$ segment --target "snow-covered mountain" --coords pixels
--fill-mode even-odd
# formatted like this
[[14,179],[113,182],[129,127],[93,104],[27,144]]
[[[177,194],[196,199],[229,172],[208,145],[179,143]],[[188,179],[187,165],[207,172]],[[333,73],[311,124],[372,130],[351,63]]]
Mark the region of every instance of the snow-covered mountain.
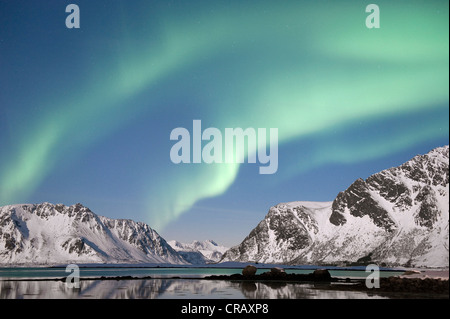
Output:
[[440,267],[449,267],[449,146],[433,149],[427,155],[419,155],[400,166],[382,171],[371,176],[366,180],[358,179],[346,190],[338,194],[334,202],[298,202],[282,203],[270,208],[268,214],[250,233],[241,244],[232,248],[224,254],[222,261],[244,261],[299,264],[347,264],[353,262],[374,262],[379,264],[411,266]]
[[198,241],[196,240],[189,244],[185,243],[181,243],[177,241],[173,240],[168,242],[168,244],[181,255],[182,255],[184,259],[193,264],[201,264],[218,262],[222,258],[223,254],[229,249],[227,247],[221,246],[212,240]]
[[111,219],[95,214],[87,208],[80,204],[68,206],[43,203],[35,205],[31,204],[5,206],[0,208],[0,264],[43,264],[86,263],[164,263],[183,264],[187,263],[156,231],[150,228],[147,224],[126,219]]

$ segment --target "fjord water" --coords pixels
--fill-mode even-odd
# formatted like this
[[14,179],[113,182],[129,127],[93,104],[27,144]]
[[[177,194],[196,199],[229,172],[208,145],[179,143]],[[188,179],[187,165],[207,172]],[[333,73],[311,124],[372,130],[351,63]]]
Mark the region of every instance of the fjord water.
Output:
[[[93,267],[91,268],[80,268],[80,276],[85,279],[80,281],[80,288],[74,289],[67,286],[64,279],[68,274],[64,268],[0,268],[0,299],[20,299],[24,298],[47,299],[69,299],[78,298],[108,299],[112,298],[133,299],[175,299],[179,298],[194,299],[198,298],[229,299],[269,299],[342,298],[385,298],[385,296],[363,292],[331,290],[329,284],[270,282],[258,282],[211,280],[200,279],[210,275],[227,275],[240,273],[241,269],[227,268],[103,268]],[[364,271],[331,270],[331,275],[336,277],[355,278],[368,276]],[[143,279],[104,280],[99,277],[123,277],[125,276],[139,277]],[[308,273],[314,270],[292,269],[285,271],[297,273]],[[382,276],[398,275],[402,273],[393,272],[381,272]],[[258,269],[260,274],[268,269]]]
[[366,293],[353,291],[336,291],[319,288],[327,288],[311,284],[303,284],[272,282],[236,282],[217,280],[180,279],[141,279],[137,280],[81,280],[79,289],[68,288],[65,282],[52,280],[40,281],[0,281],[0,299],[209,299],[296,299],[319,298],[326,299],[347,298],[384,298],[380,296],[370,296]]
[[[80,277],[85,278],[116,277],[121,277],[128,276],[137,277],[168,278],[172,277],[191,278],[201,278],[213,275],[227,275],[238,274],[242,272],[242,268],[229,268],[189,267],[82,267],[80,270]],[[69,273],[65,271],[65,268],[59,267],[44,267],[12,268],[0,268],[0,280],[9,279],[27,279],[60,278],[67,277]],[[370,274],[360,269],[347,270],[349,269],[329,269],[330,273],[332,277],[354,278],[364,278]],[[305,274],[312,273],[315,269],[285,269],[286,273]],[[379,276],[384,277],[394,276],[401,274],[401,272],[392,270],[393,271],[381,271]],[[257,275],[270,270],[263,268],[257,269]]]

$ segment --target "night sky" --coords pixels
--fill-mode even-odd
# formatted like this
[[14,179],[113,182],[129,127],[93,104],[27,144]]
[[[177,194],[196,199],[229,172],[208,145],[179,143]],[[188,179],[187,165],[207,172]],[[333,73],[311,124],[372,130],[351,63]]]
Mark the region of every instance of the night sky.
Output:
[[[380,29],[367,29],[365,8],[371,1],[197,1],[100,0],[44,1],[0,0],[0,205],[47,202],[71,205],[80,202],[98,215],[146,222],[165,238],[183,241],[211,239],[228,246],[238,244],[265,215],[271,206],[286,201],[331,201],[357,178],[365,178],[381,170],[399,165],[413,157],[449,143],[449,1],[375,1],[380,9]],[[203,128],[278,128],[278,172],[270,175],[259,175],[259,163],[173,164],[169,152],[176,142],[169,139],[173,128],[183,127],[192,132],[193,120],[201,120]],[[80,29],[66,29],[66,5],[76,3],[80,9]]]

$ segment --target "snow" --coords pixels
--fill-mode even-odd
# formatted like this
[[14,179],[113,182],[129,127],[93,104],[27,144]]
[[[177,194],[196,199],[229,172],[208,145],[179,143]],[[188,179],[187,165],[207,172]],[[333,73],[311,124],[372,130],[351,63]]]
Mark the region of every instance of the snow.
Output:
[[[345,207],[341,212],[347,221],[343,224],[336,226],[330,222],[333,202],[316,202],[304,201],[284,202],[270,208],[263,222],[267,227],[257,227],[258,234],[239,245],[232,248],[225,254],[224,261],[239,261],[248,260],[262,262],[291,263],[297,260],[311,264],[353,262],[372,253],[372,262],[387,262],[394,266],[409,263],[418,267],[448,267],[449,259],[449,222],[448,145],[434,150],[425,155],[420,155],[400,166],[380,172],[374,183],[359,180],[374,203],[387,213],[388,218],[394,223],[394,227],[386,228],[377,226],[371,216],[365,212],[359,212],[358,217],[351,214],[349,208]],[[293,225],[306,230],[311,242],[309,246],[295,251],[287,247],[285,238],[277,239],[276,233],[283,232],[283,227],[292,230]],[[423,204],[416,197],[424,187],[431,187],[431,195],[424,200],[431,201],[432,206],[437,207],[437,220],[430,220],[433,226],[430,230],[428,223],[420,225],[417,221],[417,216]],[[378,185],[378,180],[391,182],[409,190],[396,197],[387,197],[385,186],[382,194],[383,185]],[[281,221],[278,229],[271,229],[271,217]],[[346,193],[351,197],[360,197],[352,192],[350,188]],[[258,238],[262,241],[257,243],[254,238]],[[443,186],[443,181],[448,183]]]
[[[128,224],[123,222],[121,230],[115,227],[109,228],[105,225],[118,225],[117,220],[97,216],[81,205],[79,213],[73,213],[74,207],[63,206],[63,211],[59,212],[53,204],[45,203],[36,205],[25,204],[0,207],[0,220],[4,220],[5,225],[1,230],[10,234],[15,241],[13,249],[6,249],[6,238],[0,234],[0,247],[5,247],[5,249],[0,251],[0,264],[37,264],[46,265],[66,263],[121,263],[125,262],[132,263],[163,263],[161,262],[178,264],[187,263],[184,259],[171,249],[159,235],[147,226],[128,220]],[[143,249],[132,241],[133,236],[140,236],[142,242],[146,242],[154,246]],[[83,248],[77,250],[77,242]]]
[[[211,241],[194,241],[188,244],[173,241],[167,242],[147,225],[124,219],[111,219],[96,215],[81,205],[68,206],[45,203],[36,205],[23,204],[0,207],[0,264],[34,264],[100,263],[123,264],[189,264],[183,254],[193,253],[202,262],[218,262],[224,253],[223,261],[252,261],[278,263],[289,263],[297,259],[311,263],[337,263],[355,261],[372,253],[375,262],[380,261],[402,266],[408,262],[417,267],[449,267],[449,217],[448,146],[436,149],[425,155],[416,157],[401,166],[380,172],[380,176],[406,188],[411,204],[384,197],[377,184],[368,185],[368,196],[387,213],[396,226],[390,231],[376,225],[369,215],[362,211],[359,217],[353,216],[347,206],[341,211],[347,222],[337,226],[330,222],[333,202],[298,201],[281,203],[271,208],[265,219],[257,226],[260,232],[257,237],[252,237],[242,244],[246,251],[242,254],[239,245],[229,249]],[[416,220],[422,204],[416,197],[425,186],[431,188],[432,196],[428,198],[437,209],[438,213],[431,229],[425,225],[418,225]],[[305,231],[310,242],[309,246],[295,250],[289,246],[295,238],[281,238],[277,235],[287,226],[298,227],[303,237]],[[271,229],[271,218],[278,218],[281,229]],[[423,173],[416,180],[410,175],[413,167]],[[447,174],[447,179],[441,178],[440,174]]]
[[[198,261],[194,263],[205,263],[218,262],[222,257],[222,255],[230,248],[219,245],[212,240],[208,240],[202,241],[195,240],[190,243],[183,243],[173,240],[167,242],[175,251],[185,253],[185,257],[191,255],[193,259],[192,260]],[[200,258],[194,255],[196,253],[201,254]],[[201,256],[205,257],[202,260]]]

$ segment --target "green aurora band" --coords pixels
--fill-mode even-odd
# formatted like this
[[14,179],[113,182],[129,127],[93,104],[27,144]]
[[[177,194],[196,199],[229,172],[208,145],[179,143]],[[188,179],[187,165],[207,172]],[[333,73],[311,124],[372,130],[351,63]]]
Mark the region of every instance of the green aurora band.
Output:
[[[307,4],[297,1],[279,5],[272,3],[253,5],[204,6],[203,10],[172,15],[161,13],[152,32],[127,30],[127,20],[133,17],[124,17],[122,40],[126,44],[113,58],[107,59],[104,65],[93,70],[87,81],[64,97],[56,95],[51,102],[42,104],[46,112],[37,124],[31,123],[17,141],[16,146],[0,169],[0,204],[13,203],[31,194],[62,160],[78,151],[60,152],[66,150],[81,150],[100,141],[116,130],[130,124],[138,115],[150,111],[141,105],[132,103],[134,96],[141,94],[155,95],[155,104],[167,92],[161,86],[180,84],[192,71],[204,69],[209,71],[191,82],[191,86],[200,90],[195,92],[209,117],[208,122],[220,129],[227,127],[279,127],[279,145],[308,138],[317,138],[323,142],[326,135],[337,150],[327,153],[325,143],[315,149],[314,158],[292,163],[289,172],[293,174],[325,164],[357,162],[388,155],[426,140],[448,135],[448,119],[443,119],[438,123],[430,121],[409,129],[398,131],[387,139],[385,134],[373,134],[363,141],[344,142],[332,137],[335,131],[361,130],[358,123],[448,107],[448,46],[448,1],[410,2],[377,1],[381,11],[381,29],[367,29],[364,24],[366,15],[364,3],[353,1],[325,4],[319,0]],[[159,231],[200,200],[221,195],[230,187],[238,176],[239,164],[203,164],[195,167],[176,167],[166,175],[163,189],[148,186],[147,192],[149,223]],[[87,127],[96,126],[95,130],[77,130],[80,121]],[[63,104],[63,110],[55,111]]]

